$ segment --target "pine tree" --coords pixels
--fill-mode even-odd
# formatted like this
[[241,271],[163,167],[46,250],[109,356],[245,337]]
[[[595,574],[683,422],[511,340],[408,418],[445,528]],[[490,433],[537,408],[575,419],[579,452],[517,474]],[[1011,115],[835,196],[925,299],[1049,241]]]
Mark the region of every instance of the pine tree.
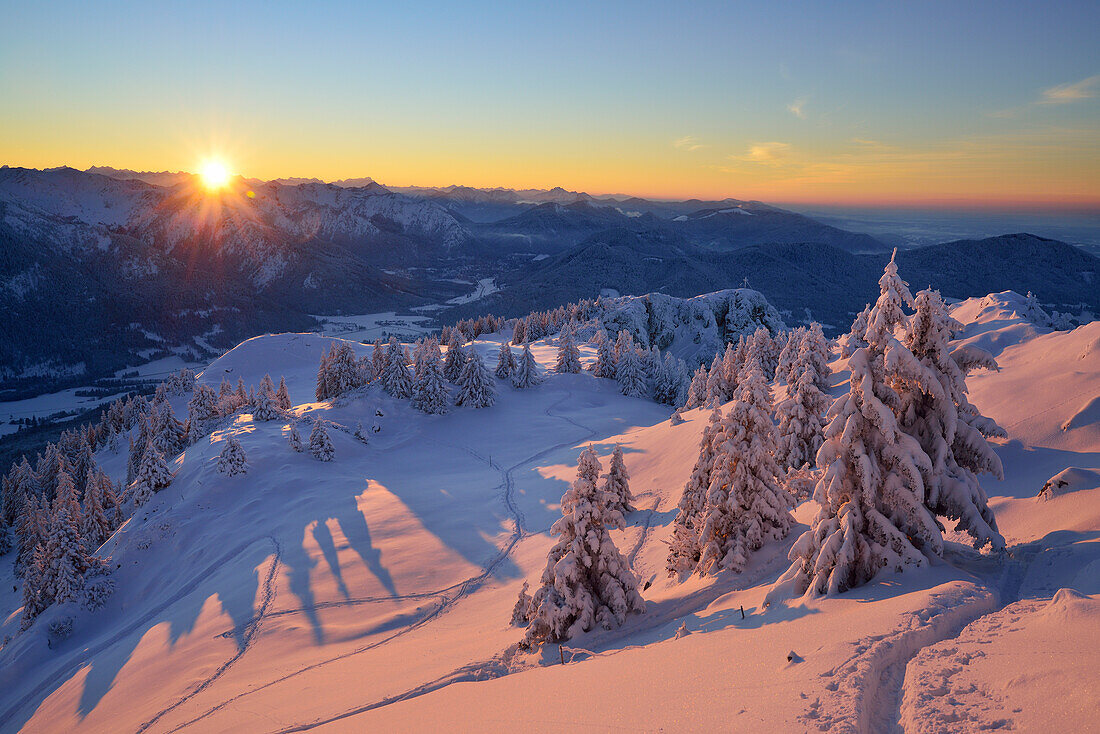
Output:
[[[787,398],[779,403],[776,409],[779,437],[776,458],[784,469],[798,469],[806,463],[814,467],[816,454],[822,443],[824,430],[823,417],[829,403],[828,397],[818,388],[820,377],[817,372],[821,364],[808,331],[800,340],[800,350],[791,364]],[[828,373],[828,366],[826,362],[823,367]]]
[[609,535],[609,527],[623,528],[624,523],[621,513],[607,508],[596,485],[600,471],[600,464],[593,450],[589,447],[580,455],[577,478],[563,497],[561,504],[563,516],[550,530],[560,538],[549,553],[541,584],[533,596],[528,613],[529,626],[523,643],[524,647],[569,639],[599,624],[609,630],[614,623],[623,624],[628,612],[643,612],[645,605],[638,592],[636,578]]
[[88,488],[85,494],[81,530],[86,549],[89,553],[93,553],[109,536],[113,529],[111,520],[108,518],[105,505],[108,501],[107,493],[111,486],[109,477],[102,472],[95,472],[88,482]]
[[482,359],[476,350],[471,349],[467,362],[459,378],[459,391],[456,401],[456,405],[477,408],[491,407],[495,403],[496,389],[493,379]]
[[669,554],[667,560],[667,569],[670,576],[685,574],[696,569],[700,553],[699,536],[701,528],[717,445],[724,441],[724,429],[721,410],[715,407],[702,434],[698,456],[691,475],[683,490],[674,522]]
[[231,415],[239,407],[236,402],[236,396],[231,385],[224,376],[219,388],[218,401],[217,403],[219,414],[223,416]]
[[[815,387],[824,394],[828,393],[830,385],[831,368],[829,366],[829,343],[823,333],[821,324],[817,322],[812,322],[803,336],[799,349],[800,353],[799,359],[806,369],[813,369]],[[803,349],[808,353],[804,356],[800,355]]]
[[966,532],[973,537],[975,548],[990,545],[996,549],[1004,548],[1005,541],[998,531],[995,517],[976,475],[981,472],[987,472],[1003,480],[1003,470],[999,457],[989,446],[980,429],[986,425],[979,414],[966,397],[965,374],[950,354],[949,339],[963,327],[950,316],[938,292],[928,290],[918,293],[915,300],[916,314],[910,319],[903,343],[933,377],[923,385],[903,378],[897,388],[901,394],[900,428],[917,440],[931,461],[932,471],[926,482],[925,506],[934,514],[956,521],[956,530]]
[[707,374],[707,395],[705,404],[710,407],[715,407],[726,403],[732,398],[732,386],[725,365],[724,352],[715,355]]
[[83,590],[84,575],[90,566],[89,557],[84,548],[84,543],[80,535],[79,522],[72,514],[70,503],[60,503],[53,514],[44,553],[45,571],[43,582],[43,591],[46,598],[60,604],[79,600]]
[[514,387],[521,389],[529,388],[539,385],[543,379],[538,370],[538,367],[531,352],[529,344],[525,344],[515,373],[512,378],[512,383]]
[[385,371],[385,367],[387,363],[387,353],[384,342],[379,338],[374,342],[370,358],[371,370],[371,381],[380,380]]
[[276,405],[274,392],[261,385],[254,396],[252,413],[254,421],[258,421],[265,422],[273,420],[279,417],[279,412]]
[[788,384],[792,383],[797,374],[793,372],[798,355],[802,345],[802,341],[806,330],[805,327],[799,327],[787,333],[787,339],[780,352],[775,377],[776,381]]
[[509,342],[506,341],[501,343],[500,349],[498,355],[498,359],[495,371],[496,376],[501,379],[508,379],[514,374],[517,368],[517,364],[510,346]]
[[594,376],[601,378],[607,378],[614,379],[616,375],[616,361],[613,347],[605,331],[601,328],[596,335],[597,357],[596,361],[593,365],[592,369]]
[[613,452],[608,473],[605,478],[603,490],[609,508],[625,515],[635,509],[632,505],[634,498],[629,488],[629,474],[625,466],[622,448],[617,444]]
[[225,443],[225,445],[218,458],[217,467],[218,472],[231,476],[247,473],[247,464],[245,452],[238,439],[234,438],[229,438]]
[[36,546],[45,543],[48,529],[48,519],[47,514],[42,506],[43,502],[36,493],[29,493],[24,496],[21,513],[17,519],[15,530],[19,546],[16,562],[17,568],[26,570],[31,562],[31,558]]
[[287,411],[292,408],[292,404],[284,377],[281,376],[279,385],[275,397],[275,404],[277,409],[281,411]]
[[[623,349],[616,366],[616,377],[623,395],[634,397],[645,397],[648,391],[645,378],[636,351],[629,342],[628,347]],[[629,339],[629,333],[624,331],[620,334],[626,334]]]
[[561,332],[558,342],[558,353],[555,367],[555,371],[560,374],[574,374],[581,372],[581,365],[579,357],[579,351],[574,341],[571,330],[566,329]]
[[882,569],[897,571],[926,564],[925,555],[941,555],[943,540],[936,519],[925,506],[925,478],[931,474],[932,464],[918,442],[899,428],[893,408],[901,403],[898,394],[888,383],[887,365],[911,375],[921,372],[917,359],[895,338],[895,330],[907,320],[902,307],[913,301],[892,257],[880,281],[880,296],[867,318],[866,347],[856,349],[847,361],[851,372],[849,392],[830,407],[824,441],[816,459],[822,472],[814,489],[814,500],[822,507],[809,530],[796,541],[789,555],[792,564],[769,593],[769,600],[795,594],[813,596],[838,594],[868,582]]
[[188,407],[189,428],[188,435],[188,443],[194,443],[202,436],[209,432],[210,427],[218,420],[220,414],[218,408],[218,397],[212,388],[202,383],[196,383]]
[[303,448],[302,440],[296,424],[291,424],[290,429],[288,432],[288,444],[293,451],[298,452],[302,452]]
[[527,581],[524,581],[513,609],[511,622],[513,626],[522,627],[527,626],[528,622],[527,617],[530,610],[531,602],[531,596],[527,593],[529,586]]
[[416,380],[413,387],[413,404],[417,409],[430,414],[442,414],[448,412],[450,405],[450,395],[445,383],[438,346],[433,340],[429,340],[422,348],[421,357],[418,361],[419,376]]
[[780,540],[788,534],[794,522],[789,510],[793,502],[778,480],[780,470],[775,460],[775,427],[770,416],[770,399],[768,385],[760,369],[754,363],[742,375],[723,428],[724,441],[716,450],[699,540],[700,556],[697,568],[702,575],[726,569],[739,573],[743,571],[750,553],[760,548],[769,540]]
[[314,458],[324,462],[331,461],[335,455],[334,447],[330,439],[326,428],[325,423],[322,419],[316,419],[313,424],[309,441],[310,451]]
[[43,543],[38,543],[29,550],[27,562],[25,566],[23,589],[23,613],[21,621],[21,628],[25,630],[30,627],[34,620],[52,601],[46,594],[47,562]]
[[380,378],[386,391],[395,398],[408,398],[412,396],[413,388],[413,382],[408,370],[408,360],[404,350],[394,337],[391,337],[386,352],[386,362]]
[[624,329],[618,331],[616,339],[612,349],[612,352],[616,366],[625,352],[634,350],[635,346],[632,334],[628,331]]
[[855,318],[848,333],[840,337],[838,341],[841,352],[841,356],[846,358],[851,356],[856,349],[862,348],[868,346],[865,337],[869,317],[872,305],[868,304]]

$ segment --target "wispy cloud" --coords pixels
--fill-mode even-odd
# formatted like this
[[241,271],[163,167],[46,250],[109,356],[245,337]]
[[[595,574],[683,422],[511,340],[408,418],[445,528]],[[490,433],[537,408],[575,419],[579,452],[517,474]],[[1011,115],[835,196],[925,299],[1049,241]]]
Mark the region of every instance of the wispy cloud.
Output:
[[673,140],[673,146],[679,149],[691,151],[697,150],[706,146],[698,141],[698,139],[690,135],[689,135]]
[[804,120],[806,117],[805,107],[808,101],[807,97],[799,97],[789,104],[787,106],[787,110],[789,111],[797,117]]
[[776,164],[788,156],[792,146],[788,143],[772,141],[752,144],[744,156],[730,156],[735,159],[771,165]]
[[1095,97],[1097,90],[1100,85],[1100,75],[1095,75],[1076,82],[1059,85],[1043,90],[1040,97],[1036,104],[1065,104]]

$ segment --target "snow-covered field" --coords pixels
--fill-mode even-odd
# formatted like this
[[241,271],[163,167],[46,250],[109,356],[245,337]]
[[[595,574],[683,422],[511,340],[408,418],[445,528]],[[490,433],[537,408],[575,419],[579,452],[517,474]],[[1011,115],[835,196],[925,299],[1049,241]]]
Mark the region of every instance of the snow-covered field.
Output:
[[[979,554],[964,543],[949,543],[944,560],[905,574],[880,574],[873,583],[834,598],[763,606],[764,595],[787,565],[786,550],[817,511],[812,501],[797,507],[795,533],[755,554],[744,573],[677,582],[663,570],[676,505],[697,453],[706,410],[685,411],[683,424],[670,426],[667,407],[620,395],[615,382],[586,375],[552,375],[535,389],[516,390],[502,382],[495,407],[427,416],[371,387],[323,404],[312,402],[319,358],[332,336],[290,333],[249,339],[210,365],[200,378],[216,388],[225,375],[255,385],[265,373],[285,376],[303,437],[318,417],[332,422],[336,459],[325,464],[287,447],[285,421],[258,422],[240,414],[175,460],[176,478],[107,542],[118,587],[104,609],[77,617],[71,638],[49,643],[50,610],[0,650],[0,731],[298,731],[525,730],[938,732],[987,730],[1088,732],[1100,717],[1100,569],[1100,321],[1066,333],[1032,326],[1003,294],[956,305],[967,339],[995,353],[1002,370],[970,376],[970,400],[1009,432],[996,446],[1006,469],[1004,482],[982,478],[1010,549],[1003,555]],[[508,624],[522,581],[536,585],[553,539],[547,534],[582,449],[591,444],[605,466],[616,444],[623,447],[638,508],[612,537],[643,583],[647,610],[613,631],[600,630],[532,654],[515,650],[523,631]],[[16,635],[19,616],[9,553],[0,569],[0,600],[6,615],[0,635]],[[229,437],[241,440],[249,473],[229,478],[214,471],[217,457]],[[355,352],[369,355],[367,323],[345,316]],[[103,451],[98,458],[117,479],[125,474],[125,455]],[[502,335],[485,335],[474,345],[492,365]],[[1049,478],[1076,467],[1048,500],[1035,497]],[[543,368],[553,363],[557,348],[543,340],[532,349]],[[351,435],[359,422],[381,427],[365,445]],[[843,363],[834,363],[836,392],[846,389]],[[595,359],[591,346],[581,347],[583,361]]]
[[394,312],[385,312],[357,315],[327,316],[312,316],[320,322],[320,332],[327,336],[335,336],[352,341],[370,341],[394,335],[407,339],[416,338],[432,330],[424,323],[431,321],[429,316],[398,315]]

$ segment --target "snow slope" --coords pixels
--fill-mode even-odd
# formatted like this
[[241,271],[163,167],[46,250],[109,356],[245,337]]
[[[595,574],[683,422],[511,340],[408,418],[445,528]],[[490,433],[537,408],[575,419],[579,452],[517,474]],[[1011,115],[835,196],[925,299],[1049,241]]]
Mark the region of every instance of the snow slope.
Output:
[[[49,641],[48,624],[65,609],[51,609],[0,650],[0,731],[297,731],[524,730],[947,731],[988,727],[1087,731],[1100,716],[1097,659],[1081,642],[1096,638],[1100,568],[1100,445],[1086,399],[1100,393],[1095,322],[1066,334],[1028,325],[1025,318],[964,302],[954,312],[969,321],[964,339],[998,343],[1001,372],[972,374],[970,399],[1009,431],[996,445],[1007,470],[1005,482],[985,481],[1011,550],[999,558],[950,542],[944,560],[920,571],[887,576],[839,598],[761,607],[769,584],[785,569],[788,541],[761,549],[743,574],[678,582],[665,577],[664,560],[678,496],[694,461],[706,411],[687,411],[684,424],[671,427],[665,407],[620,395],[614,382],[585,375],[552,375],[538,388],[518,391],[502,383],[495,407],[427,417],[371,387],[331,402],[311,403],[318,358],[333,339],[315,334],[283,334],[247,340],[215,362],[200,377],[210,384],[285,375],[303,439],[315,419],[330,420],[337,458],[327,465],[287,448],[285,420],[260,423],[240,414],[176,459],[177,478],[108,542],[118,588],[103,611],[77,614],[71,638]],[[612,537],[644,583],[647,610],[613,631],[600,630],[533,654],[514,649],[523,632],[508,623],[522,580],[536,584],[552,539],[547,533],[582,448],[591,444],[605,465],[616,443],[624,450],[638,509]],[[250,466],[247,474],[227,479],[213,468],[227,438],[239,438]],[[1047,479],[1071,466],[1074,483],[1045,501],[1034,497]],[[5,592],[2,636],[18,629],[18,599]],[[475,345],[492,365],[501,336],[486,334]],[[552,341],[537,342],[532,349],[544,368],[556,357]],[[381,427],[366,446],[350,435],[358,422]],[[106,453],[99,458],[118,475],[126,458]],[[10,588],[10,559],[4,557],[0,589]],[[806,502],[795,517],[807,524],[816,508]],[[837,389],[844,389],[842,365],[835,364]],[[579,690],[590,704],[571,705]],[[372,348],[350,342],[360,355]]]

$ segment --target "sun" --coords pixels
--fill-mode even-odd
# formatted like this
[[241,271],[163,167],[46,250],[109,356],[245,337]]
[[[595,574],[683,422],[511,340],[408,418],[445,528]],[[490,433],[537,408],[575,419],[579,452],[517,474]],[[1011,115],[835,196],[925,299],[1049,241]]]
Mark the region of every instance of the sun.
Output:
[[208,190],[214,191],[225,187],[229,182],[230,178],[230,174],[228,169],[224,162],[214,159],[204,161],[200,168],[199,174],[203,184]]

